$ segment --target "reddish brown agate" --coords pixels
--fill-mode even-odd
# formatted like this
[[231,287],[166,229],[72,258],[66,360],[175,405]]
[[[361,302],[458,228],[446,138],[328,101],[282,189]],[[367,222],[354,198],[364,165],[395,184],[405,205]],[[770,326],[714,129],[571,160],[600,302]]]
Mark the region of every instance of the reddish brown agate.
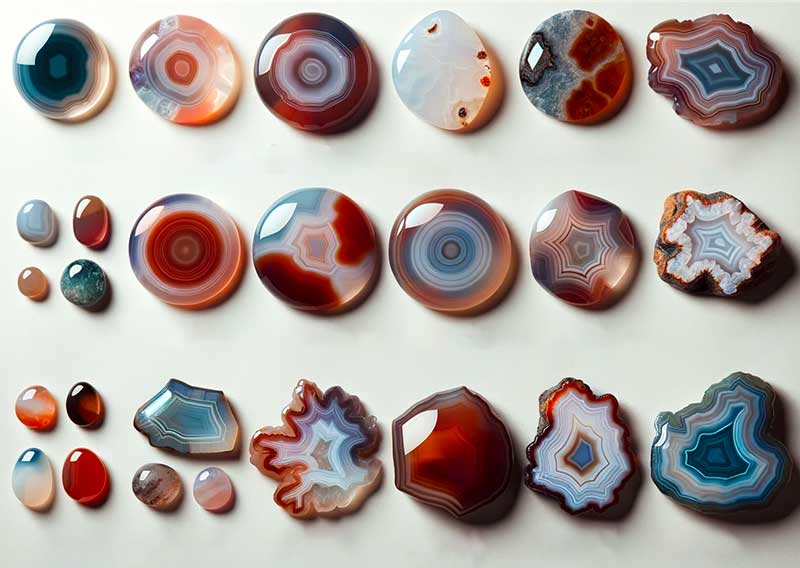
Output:
[[66,408],[68,416],[72,422],[81,427],[90,429],[96,428],[102,424],[104,417],[104,405],[101,397],[94,387],[90,384],[86,382],[79,382],[71,388],[66,401]]
[[98,197],[89,195],[81,198],[76,205],[73,217],[73,231],[76,238],[79,242],[90,248],[98,249],[105,247],[110,237],[110,218],[108,210],[104,202]]
[[103,504],[107,498],[110,487],[110,480],[105,464],[94,452],[85,448],[78,448],[69,453],[64,463],[62,471],[62,481],[65,492],[73,499],[86,506],[94,507]]

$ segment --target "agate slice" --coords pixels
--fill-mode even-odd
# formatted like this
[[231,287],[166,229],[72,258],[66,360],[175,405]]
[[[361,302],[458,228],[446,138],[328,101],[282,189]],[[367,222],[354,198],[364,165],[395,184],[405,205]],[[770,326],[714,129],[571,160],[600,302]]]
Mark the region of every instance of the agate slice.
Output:
[[195,479],[193,487],[193,494],[196,502],[204,509],[212,513],[223,513],[228,511],[232,508],[235,501],[235,493],[233,485],[229,476],[221,469],[217,467],[210,467],[201,471]]
[[138,409],[134,418],[134,427],[148,438],[152,446],[167,449],[184,455],[226,457],[237,453],[239,442],[239,426],[230,404],[222,391],[214,390],[191,386],[177,379],[170,379],[164,387],[151,399]]
[[73,423],[83,428],[91,429],[99,427],[102,423],[104,418],[104,405],[101,397],[94,387],[90,384],[82,381],[77,383],[70,389],[69,394],[66,400],[66,408],[68,416]]
[[389,259],[391,268],[400,286],[413,298],[429,308],[458,315],[478,313],[491,307],[501,299],[510,286],[515,270],[515,254],[506,225],[490,205],[475,196],[461,190],[437,190],[425,194],[412,201],[400,214],[394,224],[389,241]]
[[14,79],[17,89],[25,101],[44,116],[54,119],[71,122],[84,120],[93,116],[105,106],[113,89],[113,71],[107,50],[102,41],[91,29],[78,21],[66,19],[56,19],[43,22],[26,34],[17,47],[14,57]]
[[129,62],[129,74],[132,85],[140,99],[159,116],[178,124],[199,125],[213,122],[225,116],[232,108],[238,97],[241,77],[237,59],[227,39],[215,28],[201,19],[184,15],[174,15],[162,19],[148,27],[139,38],[132,49]]
[[379,254],[373,226],[361,208],[347,196],[329,189],[312,188],[297,190],[285,196],[271,206],[264,215],[256,228],[253,244],[253,258],[256,270],[263,283],[274,295],[294,308],[307,311],[325,313],[341,311],[356,304],[366,296],[372,288],[379,269]]
[[586,384],[579,380],[569,378],[540,396],[540,422],[535,440],[528,448],[527,453],[530,464],[526,469],[525,483],[531,489],[557,498],[563,509],[574,515],[590,511],[600,512],[618,503],[621,490],[634,473],[635,457],[630,445],[630,433],[619,413],[619,405],[615,397],[609,394],[597,397]]
[[16,221],[18,233],[24,240],[35,246],[46,247],[52,245],[58,237],[58,227],[56,218],[49,204],[41,200],[35,199],[25,203],[20,209],[17,214]]
[[746,126],[763,121],[776,111],[783,101],[786,85],[783,66],[778,55],[763,45],[750,26],[733,20],[729,15],[719,14],[686,21],[669,20],[657,25],[648,35],[647,56],[650,62],[649,83],[653,90],[673,100],[676,113],[698,125],[716,129],[726,129]]
[[17,283],[20,293],[29,299],[37,302],[45,300],[49,293],[49,286],[48,279],[40,269],[35,267],[27,267],[21,271],[18,277]]
[[504,494],[510,483],[514,466],[513,446],[507,428],[488,403],[476,393],[464,387],[438,393],[416,404],[393,422],[392,429],[395,482],[397,488],[426,504],[443,509],[455,517],[470,517],[484,509]]
[[73,216],[73,233],[78,242],[92,249],[101,249],[105,247],[110,237],[110,218],[108,210],[103,200],[96,196],[88,195],[81,198],[76,205]]
[[492,59],[480,38],[466,22],[453,12],[443,10],[432,13],[418,23],[407,33],[395,52],[392,65],[392,77],[398,95],[407,108],[421,119],[439,128],[456,131],[464,130],[485,123],[494,112],[499,94],[499,77],[494,76]]
[[55,426],[57,419],[57,404],[55,398],[47,388],[39,385],[35,385],[25,389],[18,397],[15,404],[15,413],[20,422],[32,430],[40,430],[45,431],[50,430]]
[[129,242],[130,263],[137,278],[144,287],[159,299],[173,306],[189,309],[203,309],[219,303],[231,294],[240,281],[244,262],[244,246],[236,223],[223,209],[208,199],[193,194],[174,194],[158,200],[144,211],[134,225]]
[[545,207],[536,220],[530,240],[530,258],[534,277],[541,286],[559,298],[573,305],[589,308],[603,307],[619,297],[628,287],[638,263],[638,253],[633,230],[628,219],[617,206],[601,198],[582,192],[572,190],[559,195]]
[[174,510],[180,503],[183,493],[183,484],[179,475],[172,467],[157,463],[148,463],[139,468],[135,473],[132,480],[132,490],[137,499],[154,510],[163,511]]
[[50,508],[54,498],[55,481],[52,466],[47,456],[39,448],[29,448],[22,453],[15,464],[12,475],[12,488],[15,495],[22,504],[34,511],[44,511]]
[[94,452],[85,448],[78,448],[69,453],[64,463],[62,471],[62,481],[65,492],[74,500],[85,506],[94,507],[102,505],[106,501],[110,488],[110,479],[105,464]]
[[592,124],[609,118],[618,112],[627,99],[631,89],[632,71],[627,52],[619,35],[609,23],[597,14],[581,10],[573,10],[559,13],[546,20],[531,35],[523,51],[519,65],[519,74],[524,92],[535,107],[549,115],[563,121],[578,124]]
[[769,228],[740,201],[727,193],[719,192],[708,194],[687,190],[670,195],[665,201],[659,235],[655,246],[654,261],[662,280],[682,290],[725,297],[731,297],[754,285],[769,272],[769,268],[780,256],[780,236]]
[[60,288],[63,296],[70,302],[75,305],[88,310],[95,310],[104,306],[108,298],[110,287],[106,275],[100,266],[91,260],[80,259],[71,263],[65,268],[60,281]]
[[276,427],[264,427],[254,434],[250,447],[250,461],[265,475],[279,481],[274,496],[275,502],[293,517],[305,519],[321,516],[335,517],[354,512],[379,485],[382,473],[382,464],[375,456],[380,443],[380,433],[375,417],[368,414],[364,406],[358,398],[347,393],[340,387],[332,387],[324,392],[312,382],[301,380],[294,391],[291,403],[283,412],[283,425]]
[[792,474],[792,460],[785,447],[773,436],[775,393],[769,384],[752,375],[737,372],[709,388],[700,403],[693,404],[675,413],[668,412],[660,413],[655,423],[656,433],[651,454],[651,473],[653,481],[662,492],[682,505],[702,513],[722,515],[767,507]]
[[353,126],[363,118],[371,107],[375,96],[375,73],[369,49],[356,32],[343,22],[331,16],[318,13],[304,13],[290,17],[279,24],[267,34],[257,53],[254,71],[256,88],[262,101],[275,116],[301,130],[324,133],[344,130]]

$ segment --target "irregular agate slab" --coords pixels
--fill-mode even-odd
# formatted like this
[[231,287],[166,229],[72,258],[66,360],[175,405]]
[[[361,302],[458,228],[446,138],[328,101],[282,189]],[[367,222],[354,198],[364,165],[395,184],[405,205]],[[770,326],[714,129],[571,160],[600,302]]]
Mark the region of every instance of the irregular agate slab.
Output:
[[331,16],[318,13],[304,13],[290,17],[279,24],[268,33],[258,51],[254,68],[256,88],[262,101],[273,114],[298,129],[315,132],[333,132],[350,128],[362,119],[371,107],[375,96],[375,73],[369,49],[353,29],[343,22]]
[[43,22],[26,34],[20,42],[14,55],[14,79],[17,89],[25,101],[44,116],[54,119],[71,122],[84,120],[93,116],[105,106],[113,90],[113,71],[107,50],[102,41],[90,28],[78,21],[66,19],[56,19]]
[[45,387],[39,385],[35,385],[25,389],[18,397],[15,404],[15,413],[20,422],[30,429],[45,431],[50,430],[55,426],[57,421],[58,409],[56,401],[51,392]]
[[659,236],[655,246],[654,259],[661,279],[682,290],[728,297],[735,296],[748,287],[754,285],[780,254],[780,236],[772,231],[738,199],[724,192],[708,194],[687,190],[670,195],[665,201]]
[[104,418],[104,405],[101,396],[91,384],[82,381],[77,383],[70,389],[69,394],[66,400],[66,408],[68,416],[73,423],[83,428],[91,429],[99,427],[102,423]]
[[424,194],[413,201],[402,211],[394,223],[389,242],[389,260],[392,271],[401,287],[413,298],[429,308],[453,314],[474,314],[490,308],[502,298],[510,286],[515,270],[515,254],[508,230],[503,220],[486,202],[471,194],[458,190],[438,190]]
[[397,488],[426,504],[443,509],[457,518],[471,517],[489,506],[505,493],[511,480],[514,467],[514,454],[510,435],[505,425],[486,400],[476,393],[464,387],[438,393],[416,404],[393,421],[392,429],[395,482]]
[[201,19],[183,15],[174,15],[162,19],[148,27],[135,43],[130,55],[129,73],[132,86],[142,101],[159,116],[179,124],[200,125],[218,120],[229,112],[237,100],[241,79],[239,67],[233,51],[226,38],[215,28]]
[[106,500],[110,490],[110,480],[108,472],[104,463],[94,452],[85,448],[78,448],[69,453],[63,465],[62,472],[62,484],[67,495],[82,505],[92,507],[101,506]]
[[73,233],[78,242],[92,249],[101,249],[107,245],[111,233],[110,216],[107,208],[103,200],[96,196],[88,195],[81,198],[76,205],[73,216]]
[[148,438],[152,446],[171,450],[180,454],[206,456],[225,456],[234,454],[238,448],[239,440],[239,426],[230,404],[222,391],[195,387],[175,379],[170,379],[161,391],[139,408],[134,417],[134,427]]
[[379,265],[379,253],[373,226],[361,208],[347,196],[330,189],[310,188],[291,192],[272,205],[264,215],[256,228],[253,243],[253,258],[256,270],[264,285],[277,297],[291,306],[301,310],[322,313],[338,312],[356,304],[370,292],[377,276]]
[[17,214],[16,221],[18,233],[24,240],[35,246],[45,247],[51,245],[56,241],[58,234],[58,226],[56,218],[49,204],[41,200],[35,199],[25,203],[20,209]]
[[700,403],[693,404],[675,413],[668,412],[660,413],[655,423],[656,433],[651,454],[651,473],[653,481],[662,492],[679,503],[701,513],[728,514],[766,507],[792,474],[792,461],[785,447],[772,434],[775,394],[769,384],[752,375],[737,372],[709,388]]
[[174,510],[180,503],[183,493],[183,484],[179,475],[172,467],[157,463],[148,463],[139,468],[135,473],[132,480],[132,490],[137,499],[152,509],[162,511]]
[[221,469],[217,467],[210,467],[201,471],[195,479],[193,487],[193,494],[196,501],[201,507],[207,511],[214,513],[223,513],[229,511],[232,507],[235,501],[235,491],[230,477]]
[[97,263],[86,259],[79,259],[69,264],[63,272],[60,282],[60,288],[63,296],[70,302],[75,305],[88,310],[96,310],[106,305],[110,287],[105,273]]
[[49,293],[49,286],[48,279],[40,269],[36,267],[27,267],[20,272],[17,282],[20,293],[29,299],[37,302],[45,300]]
[[554,388],[542,394],[540,398],[540,422],[536,438],[527,451],[530,463],[527,467],[525,482],[532,489],[557,498],[567,512],[577,514],[589,511],[601,512],[618,502],[621,490],[634,473],[636,459],[630,445],[630,433],[619,412],[619,405],[615,397],[609,394],[597,397],[586,384],[577,379],[567,378]]
[[633,230],[628,219],[617,206],[599,197],[573,190],[559,195],[545,207],[536,220],[530,240],[530,255],[533,274],[538,283],[554,295],[571,304],[588,308],[604,306],[620,296],[628,287],[638,263],[638,253]]
[[12,474],[12,488],[15,495],[22,504],[34,511],[44,511],[50,508],[53,501],[55,484],[53,470],[49,459],[39,448],[29,448],[22,453],[15,464]]
[[617,113],[629,96],[632,79],[632,70],[627,52],[618,33],[605,19],[591,12],[580,10],[571,10],[554,15],[542,23],[531,35],[523,51],[519,65],[519,74],[524,92],[535,107],[549,115],[563,121],[578,124],[591,124],[607,119]]
[[784,99],[785,83],[783,66],[778,55],[763,45],[750,26],[733,20],[729,15],[719,14],[686,21],[669,20],[657,25],[648,35],[647,56],[650,62],[649,83],[653,90],[674,100],[674,109],[677,114],[701,126],[718,129],[725,129],[746,126],[762,121],[775,112]]
[[380,433],[375,417],[368,414],[360,400],[338,387],[332,387],[323,393],[313,382],[301,380],[294,391],[292,401],[283,413],[283,424],[278,427],[264,427],[254,434],[250,447],[250,461],[265,475],[279,481],[274,496],[275,502],[293,517],[306,519],[321,516],[341,516],[355,511],[379,485],[382,473],[382,463],[375,457],[380,443]]
[[398,95],[407,108],[424,121],[442,129],[459,131],[482,124],[494,113],[499,86],[495,84],[500,80],[493,76],[493,65],[490,55],[479,37],[467,23],[453,12],[443,10],[432,13],[418,23],[407,33],[395,52],[392,65],[392,77]]

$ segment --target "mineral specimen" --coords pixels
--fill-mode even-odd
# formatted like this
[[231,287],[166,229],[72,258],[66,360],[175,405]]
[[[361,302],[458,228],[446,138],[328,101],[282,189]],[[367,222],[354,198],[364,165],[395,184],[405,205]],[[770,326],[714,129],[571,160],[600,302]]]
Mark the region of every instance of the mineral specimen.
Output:
[[26,241],[36,246],[45,247],[52,245],[58,237],[58,226],[56,218],[50,206],[47,202],[37,199],[26,202],[17,213],[16,221],[17,229],[20,236]]
[[15,495],[22,504],[34,511],[46,511],[53,503],[55,482],[53,471],[50,461],[46,455],[38,448],[29,448],[22,453],[15,464],[12,474],[12,488]]
[[89,429],[96,428],[103,422],[104,416],[104,405],[101,397],[94,387],[89,383],[81,381],[77,383],[70,389],[69,394],[66,400],[66,408],[68,416],[72,422],[81,427]]
[[208,467],[200,472],[195,479],[193,487],[193,494],[196,501],[201,507],[207,511],[214,513],[224,513],[231,509],[235,501],[235,493],[233,485],[229,476],[221,469],[217,467]]
[[15,412],[18,419],[26,426],[31,429],[44,431],[52,429],[55,425],[57,420],[57,404],[55,398],[47,388],[38,385],[34,385],[25,389],[18,397],[15,404]]
[[137,499],[152,509],[163,511],[174,510],[179,504],[183,494],[183,486],[180,476],[173,468],[163,464],[155,463],[148,463],[139,468],[135,473],[132,479],[132,490]]
[[106,501],[110,488],[110,479],[105,464],[94,452],[85,448],[78,448],[69,453],[62,468],[62,481],[65,492],[73,499],[83,505],[93,507],[100,506]]
[[110,289],[106,275],[100,266],[91,260],[79,259],[69,264],[63,272],[60,282],[60,288],[63,296],[71,303],[87,310],[95,310],[105,305]]
[[73,215],[73,232],[76,239],[89,248],[100,249],[106,246],[110,237],[111,229],[109,212],[103,200],[95,196],[87,195],[78,200]]
[[49,286],[48,279],[40,269],[36,267],[27,267],[21,271],[18,277],[17,283],[20,293],[29,299],[37,302],[45,300],[49,293]]

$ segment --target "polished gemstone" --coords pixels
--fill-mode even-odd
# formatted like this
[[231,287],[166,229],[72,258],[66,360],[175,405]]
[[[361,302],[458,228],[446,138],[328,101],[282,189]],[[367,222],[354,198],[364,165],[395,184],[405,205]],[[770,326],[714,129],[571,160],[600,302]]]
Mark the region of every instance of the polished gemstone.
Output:
[[151,399],[138,409],[134,418],[134,427],[148,438],[152,446],[168,449],[181,454],[207,456],[225,456],[234,454],[238,450],[239,440],[239,426],[230,404],[222,391],[191,386],[175,379],[170,379],[164,387]]
[[530,255],[533,274],[538,283],[554,295],[571,304],[589,308],[605,306],[619,297],[631,281],[638,264],[638,252],[632,227],[628,219],[617,206],[599,197],[573,190],[559,195],[546,206],[536,219],[530,241]]
[[657,487],[664,493],[681,504],[702,513],[717,514],[733,514],[749,509],[761,509],[769,505],[775,495],[788,480],[793,469],[791,457],[784,446],[773,434],[774,407],[776,396],[771,386],[762,380],[749,374],[737,372],[709,388],[700,403],[693,404],[675,413],[669,412],[660,413],[655,423],[656,433],[651,454],[651,476]]
[[26,241],[36,246],[46,247],[54,243],[58,235],[58,226],[56,218],[49,204],[41,200],[35,199],[25,203],[20,209],[17,215],[16,222],[19,235]]
[[392,429],[395,481],[398,489],[425,503],[445,510],[456,517],[470,517],[490,505],[507,490],[514,468],[514,456],[512,442],[506,426],[482,397],[465,387],[438,393],[416,404],[393,422]]
[[620,492],[635,471],[635,456],[631,448],[629,431],[619,412],[619,404],[613,395],[596,396],[586,384],[579,380],[568,378],[540,397],[540,417],[537,435],[527,452],[530,463],[526,469],[525,483],[532,489],[557,498],[567,512],[574,514],[590,511],[601,512],[618,502]]
[[34,301],[43,301],[49,295],[49,286],[48,279],[40,269],[35,267],[27,267],[20,272],[17,283],[19,291],[26,297]]
[[15,413],[19,420],[27,427],[34,430],[50,430],[56,425],[58,411],[55,398],[47,388],[38,385],[34,385],[25,389],[18,397],[15,404]]
[[73,216],[73,231],[77,240],[89,248],[98,249],[104,248],[110,237],[110,218],[108,210],[103,200],[96,196],[88,195],[81,198],[76,205]]
[[780,236],[769,228],[740,201],[727,193],[719,192],[707,194],[686,190],[671,195],[665,200],[659,235],[655,247],[654,258],[660,277],[666,282],[682,290],[726,297],[735,296],[769,274],[769,268],[780,255]]
[[72,387],[66,400],[66,407],[67,413],[71,421],[77,425],[89,429],[98,427],[103,422],[104,416],[104,405],[101,397],[94,387],[90,384],[86,382],[78,382]]
[[132,480],[132,490],[137,499],[149,507],[156,510],[174,510],[180,503],[183,493],[183,485],[180,476],[172,467],[158,463],[148,463],[139,468],[135,473]]
[[62,481],[65,492],[73,499],[86,506],[98,506],[103,504],[107,498],[110,488],[110,480],[108,472],[104,463],[94,452],[85,448],[78,448],[69,453],[64,463],[62,471]]
[[113,71],[107,51],[101,39],[87,26],[75,20],[55,19],[42,22],[26,34],[17,47],[14,57],[14,80],[19,92],[28,104],[46,117],[70,122],[84,120],[96,114],[105,106],[113,90]]
[[474,314],[488,309],[501,299],[512,282],[515,269],[515,254],[508,230],[503,220],[486,202],[464,191],[447,189],[429,192],[412,201],[399,215],[391,232],[389,246],[389,259],[392,271],[401,287],[413,298],[429,308],[454,314]]
[[304,13],[290,17],[279,24],[267,34],[257,53],[254,72],[257,91],[262,101],[273,114],[298,129],[316,132],[330,132],[344,130],[353,126],[362,119],[372,106],[376,93],[375,72],[368,47],[352,28],[334,17],[318,13]]
[[598,15],[584,10],[571,10],[556,14],[543,22],[528,39],[519,63],[519,74],[523,89],[532,104],[545,113],[563,121],[579,124],[592,124],[609,118],[618,112],[627,99],[631,89],[632,71],[627,52],[619,35],[609,22]]
[[274,501],[292,516],[299,518],[311,518],[319,516],[341,516],[355,511],[379,485],[382,473],[382,465],[375,455],[380,443],[380,432],[375,417],[368,414],[360,400],[338,387],[332,387],[323,393],[312,381],[300,381],[294,391],[292,401],[283,414],[283,425],[276,427],[265,427],[256,432],[251,441],[250,460],[262,473],[278,481],[278,486],[274,494]]
[[491,55],[475,31],[461,18],[453,12],[442,10],[429,15],[419,22],[407,33],[395,52],[392,64],[392,75],[395,88],[402,102],[419,118],[439,128],[456,131],[467,130],[485,123],[494,113],[500,98],[499,78],[494,72],[494,65]]
[[141,35],[131,51],[129,66],[129,75],[134,89],[142,101],[157,114],[175,123],[197,125],[213,122],[225,116],[237,101],[241,79],[240,69],[232,48],[225,37],[215,28],[201,19],[184,15],[174,15],[162,19],[148,27]]
[[368,294],[374,284],[380,264],[377,241],[372,224],[360,207],[347,196],[330,189],[311,188],[298,190],[283,197],[270,207],[257,225],[253,243],[253,257],[257,273],[266,287],[277,297],[291,306],[301,310],[326,313],[341,311],[356,304]]
[[200,472],[195,479],[193,487],[193,494],[196,501],[203,509],[213,513],[224,513],[231,509],[235,501],[235,491],[230,477],[221,469],[217,467],[208,467]]
[[783,66],[778,55],[765,46],[747,24],[735,21],[728,15],[716,14],[685,21],[669,20],[657,25],[648,35],[647,56],[650,62],[649,83],[653,90],[673,100],[676,113],[698,125],[718,129],[736,128],[763,121],[776,111],[785,98],[786,82]]
[[104,306],[108,298],[109,292],[109,286],[107,278],[101,267],[93,261],[80,259],[69,264],[62,274],[60,285],[63,296],[72,303],[80,307],[91,310]]
[[12,488],[15,495],[22,504],[34,511],[43,511],[48,509],[53,503],[55,482],[52,466],[47,456],[39,448],[29,448],[22,453],[15,464],[12,475]]

